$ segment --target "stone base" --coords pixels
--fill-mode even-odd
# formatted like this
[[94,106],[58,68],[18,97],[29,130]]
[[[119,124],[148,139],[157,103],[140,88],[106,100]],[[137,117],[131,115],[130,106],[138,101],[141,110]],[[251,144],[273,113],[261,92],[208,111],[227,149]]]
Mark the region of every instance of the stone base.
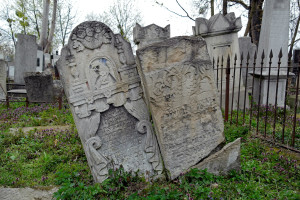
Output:
[[217,175],[222,174],[226,174],[231,170],[235,170],[239,171],[240,169],[240,151],[241,139],[239,138],[236,140],[226,145],[219,151],[205,159],[200,163],[193,167],[201,170],[205,169],[209,172]]

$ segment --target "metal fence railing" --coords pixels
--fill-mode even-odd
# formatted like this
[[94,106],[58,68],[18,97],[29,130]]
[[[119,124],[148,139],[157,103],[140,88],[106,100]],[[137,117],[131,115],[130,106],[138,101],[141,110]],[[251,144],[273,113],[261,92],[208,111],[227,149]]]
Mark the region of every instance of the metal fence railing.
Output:
[[[213,58],[213,67],[215,71],[215,78],[220,96],[220,106],[224,111],[224,119],[231,124],[241,124],[249,127],[256,136],[281,145],[299,152],[300,148],[300,124],[299,85],[300,63],[295,68],[291,62],[292,54],[288,55],[288,64],[281,64],[283,55],[281,49],[277,58],[278,62],[274,61],[272,49],[267,59],[264,52],[259,56],[255,53],[252,58],[253,63],[250,63],[251,57],[248,53],[245,59],[242,53],[239,59],[237,55],[233,57],[228,56],[225,62],[224,56]],[[244,77],[242,71],[244,71]]]

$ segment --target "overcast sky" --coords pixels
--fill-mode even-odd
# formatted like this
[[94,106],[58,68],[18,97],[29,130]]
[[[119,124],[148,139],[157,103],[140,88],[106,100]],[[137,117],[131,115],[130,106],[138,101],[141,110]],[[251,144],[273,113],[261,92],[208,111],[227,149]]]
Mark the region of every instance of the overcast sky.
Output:
[[[171,13],[165,9],[155,3],[155,0],[136,0],[137,7],[141,12],[143,20],[141,24],[144,26],[146,26],[153,23],[158,25],[164,27],[170,23],[171,29],[171,37],[182,35],[192,35],[192,26],[194,26],[194,21],[190,20],[189,18],[185,18],[177,16]],[[74,4],[74,5],[78,12],[79,19],[78,24],[84,21],[87,14],[92,12],[95,13],[100,13],[108,9],[111,4],[113,4],[113,0],[74,0],[78,2]],[[170,9],[184,15],[184,13],[177,4],[175,0],[158,0],[159,2],[163,2],[164,5]],[[192,0],[178,0],[182,5],[188,12],[192,12]],[[237,16],[242,15],[238,11],[236,15]],[[206,16],[209,17],[210,13]]]

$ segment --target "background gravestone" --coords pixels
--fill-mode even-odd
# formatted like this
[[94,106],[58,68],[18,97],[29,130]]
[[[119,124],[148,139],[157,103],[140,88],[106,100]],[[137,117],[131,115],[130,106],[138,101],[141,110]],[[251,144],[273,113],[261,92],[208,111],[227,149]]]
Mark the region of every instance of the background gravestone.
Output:
[[[234,67],[234,59],[236,54],[237,56],[235,77],[235,81],[233,83],[233,78],[234,70],[230,70],[230,87],[229,102],[232,102],[232,97],[233,89],[234,87],[233,105],[233,109],[237,109],[238,99],[240,99],[239,104],[239,108],[244,107],[244,97],[245,89],[243,83],[243,78],[241,78],[241,85],[239,76],[240,72],[240,52],[238,37],[238,31],[240,31],[242,27],[241,19],[240,17],[236,18],[234,13],[229,13],[225,16],[220,13],[213,16],[208,20],[204,18],[197,18],[195,22],[195,26],[193,28],[194,35],[203,37],[207,44],[207,48],[210,58],[211,62],[215,61],[215,69],[219,58],[219,68],[221,68],[221,59],[223,55],[223,74],[220,70],[214,70],[215,74],[215,78],[220,93],[222,93],[222,107],[225,108],[226,82],[226,65],[228,56],[230,56],[230,68],[233,69]],[[246,97],[246,107],[249,107],[248,94]],[[229,103],[229,107],[231,110],[231,103]],[[221,81],[222,83],[222,90],[221,87]],[[240,92],[238,91],[240,86]]]
[[[258,49],[258,57],[256,62],[259,67],[255,69],[254,78],[254,88],[255,86],[253,97],[254,100],[257,104],[260,98],[260,104],[266,105],[268,104],[275,105],[275,99],[277,80],[278,56],[281,48],[282,49],[281,68],[279,76],[278,90],[278,94],[277,99],[278,106],[283,107],[285,99],[286,78],[288,62],[288,50],[289,30],[290,8],[290,0],[265,0],[264,5],[264,9]],[[273,54],[270,77],[270,85],[268,86],[269,57],[269,56],[272,49]],[[263,71],[262,76],[260,76],[261,56],[264,50],[265,56],[263,67]],[[267,101],[267,95],[269,93],[268,103]],[[261,93],[259,93],[260,89],[259,88],[261,87]],[[269,92],[267,91],[269,86]],[[260,86],[260,81],[262,85]]]
[[164,28],[160,27],[155,24],[152,24],[145,27],[142,27],[137,23],[133,30],[133,38],[136,45],[137,43],[138,47],[138,48],[142,48],[150,44],[163,41],[164,40],[170,38],[170,25],[168,25]]
[[47,75],[43,73],[35,72],[26,72],[24,78],[25,82],[25,86],[27,93],[28,101],[31,102],[52,102],[54,101],[53,88],[53,84],[52,75]]
[[137,57],[138,67],[142,76],[142,80],[146,91],[146,95],[158,137],[159,143],[165,166],[170,178],[173,179],[194,166],[218,147],[224,140],[223,128],[224,129],[222,114],[219,105],[215,81],[214,80],[214,74],[205,41],[201,38],[197,37],[175,37],[161,42],[152,44],[144,48],[137,50]]
[[38,47],[36,43],[36,37],[32,35],[17,34],[17,39],[15,55],[14,77],[14,83],[21,84],[25,84],[24,77],[24,73],[29,72],[36,72],[37,56],[37,49]]
[[5,60],[1,59],[0,60],[0,100],[6,99],[6,87],[7,71],[7,62]]
[[[245,87],[246,85],[246,75],[247,77],[247,86],[248,90],[251,86],[252,88],[252,81],[253,77],[249,74],[249,72],[253,71],[254,55],[257,50],[257,46],[251,42],[251,38],[249,37],[240,37],[239,39],[238,37],[240,53],[242,54],[243,52],[243,59],[244,57],[242,64],[242,74]],[[250,57],[248,66],[248,74],[246,74],[247,60],[248,52]]]
[[162,163],[156,138],[152,129],[152,125],[149,121],[149,115],[148,110],[142,96],[142,92],[140,80],[137,71],[134,58],[130,44],[122,38],[120,34],[115,35],[104,23],[92,21],[82,23],[75,28],[71,34],[67,45],[62,49],[61,56],[57,64],[61,80],[64,86],[64,90],[69,102],[79,135],[83,144],[86,156],[94,178],[95,182],[101,182],[107,178],[109,169],[123,166],[126,171],[138,171],[146,176],[160,175],[162,172]]

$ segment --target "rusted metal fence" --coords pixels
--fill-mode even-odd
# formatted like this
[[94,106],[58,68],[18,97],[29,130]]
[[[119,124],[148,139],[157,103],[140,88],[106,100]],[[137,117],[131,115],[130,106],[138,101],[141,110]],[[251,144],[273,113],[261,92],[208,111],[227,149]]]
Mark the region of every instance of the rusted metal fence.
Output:
[[[299,83],[299,73],[292,74],[291,72],[300,72],[300,63],[298,63],[295,70],[291,63],[292,54],[288,55],[288,64],[282,64],[282,53],[281,49],[275,61],[272,50],[266,58],[264,51],[259,57],[256,52],[252,58],[253,63],[250,63],[251,57],[249,53],[245,56],[241,55],[238,59],[237,55],[231,58],[230,55],[213,58],[213,67],[215,71],[215,78],[220,96],[220,106],[224,112],[224,118],[227,123],[239,125],[248,126],[255,136],[280,145],[293,150],[300,152],[300,105],[298,105],[300,100]],[[244,78],[241,71],[245,72]]]

